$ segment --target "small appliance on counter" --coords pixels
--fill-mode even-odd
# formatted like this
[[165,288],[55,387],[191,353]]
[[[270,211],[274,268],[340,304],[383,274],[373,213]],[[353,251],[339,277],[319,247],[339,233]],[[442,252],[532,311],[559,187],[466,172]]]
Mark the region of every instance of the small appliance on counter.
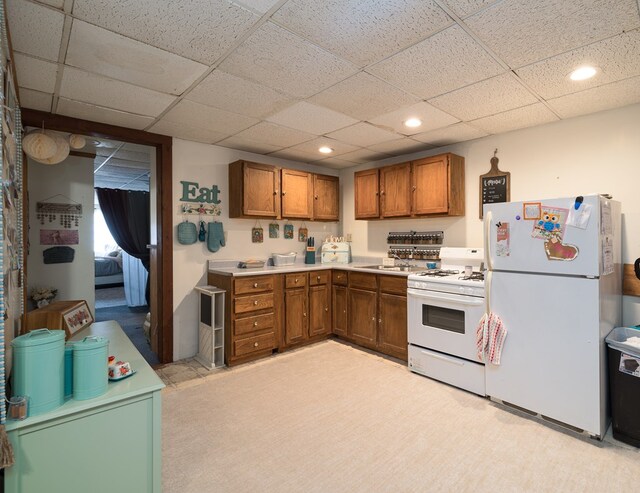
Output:
[[324,265],[326,263],[347,264],[351,262],[351,253],[350,244],[345,241],[343,237],[329,237],[322,245],[321,261]]

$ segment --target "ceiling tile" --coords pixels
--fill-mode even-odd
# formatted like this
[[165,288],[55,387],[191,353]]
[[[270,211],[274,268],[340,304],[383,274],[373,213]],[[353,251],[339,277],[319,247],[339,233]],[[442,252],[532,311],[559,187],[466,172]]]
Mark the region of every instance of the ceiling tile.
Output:
[[[407,136],[450,125],[459,121],[458,119],[425,102],[421,102],[414,105],[391,112],[369,120],[374,124],[388,130],[397,132]],[[423,122],[421,126],[416,128],[411,128],[407,127],[402,123],[410,118],[419,118]]]
[[35,0],[39,3],[45,4],[58,9],[62,9],[64,5],[64,0]]
[[[115,158],[131,163],[148,163],[150,160],[150,150],[143,152],[129,150],[125,147],[117,151]],[[133,166],[135,164],[130,164]]]
[[[141,174],[144,170],[149,168],[149,156],[145,162],[133,161],[125,160],[114,157],[109,160],[107,166],[112,166],[116,168],[126,168],[134,170],[137,170],[137,174]],[[95,163],[103,163],[107,157],[101,156],[96,156]]]
[[347,143],[361,147],[366,147],[378,143],[398,139],[399,135],[379,128],[368,123],[361,122],[352,126],[341,129],[326,135],[329,137]]
[[546,106],[540,103],[530,105],[472,121],[470,124],[490,134],[495,134],[551,122],[560,120]]
[[233,136],[216,143],[216,145],[239,150],[261,154],[266,154],[282,149],[279,147],[267,144],[254,142],[234,136]]
[[321,157],[316,154],[311,153],[291,148],[281,150],[277,151],[270,154],[270,156],[276,157],[293,161],[303,162],[310,163],[316,161],[318,161]]
[[12,46],[13,50],[32,55],[57,62],[61,43],[64,18],[64,14],[47,7],[29,2],[25,0],[7,0],[6,4],[8,21],[10,28]]
[[[582,47],[529,66],[516,70],[517,74],[534,90],[545,99],[557,97],[634,76],[640,75],[640,28],[633,31]],[[590,65],[598,68],[598,73],[593,78],[582,81],[572,81],[568,76],[572,70],[585,65]]]
[[241,77],[253,80],[296,97],[306,98],[348,77],[357,71],[356,67],[295,35],[271,23],[265,23],[232,53],[219,67],[225,71]]
[[408,94],[377,78],[365,72],[361,72],[313,96],[310,101],[341,112],[360,120],[367,120],[401,107],[406,106],[419,102],[419,98]]
[[207,66],[101,28],[75,19],[72,28],[65,63],[77,67],[112,78],[162,92],[179,95],[207,70]]
[[330,156],[338,156],[358,149],[358,147],[331,139],[326,137],[321,137],[293,146],[289,149],[285,149],[285,151],[292,150],[296,150],[303,151],[313,156],[317,156],[317,160],[324,159],[328,156],[319,152],[318,149],[324,146],[330,147],[333,151]]
[[357,123],[357,120],[338,112],[303,101],[295,104],[265,119],[271,122],[317,135],[321,135]]
[[239,133],[235,136],[243,139],[271,145],[286,147],[292,146],[315,138],[316,136],[308,133],[292,129],[271,123],[267,122],[261,122],[256,125]]
[[368,146],[368,149],[373,151],[380,152],[396,156],[397,155],[408,154],[432,148],[433,146],[424,143],[418,142],[410,138],[403,138],[395,140]]
[[193,127],[161,119],[148,130],[151,132],[156,133],[186,140],[194,141],[208,144],[212,144],[225,138],[229,134],[226,134],[202,127]]
[[402,49],[424,38],[450,24],[453,20],[432,0],[378,0],[364,3],[360,0],[290,0],[273,15],[274,20],[322,47],[361,67],[373,63]]
[[373,151],[369,149],[360,149],[355,151],[341,155],[340,159],[357,163],[365,163],[372,162],[384,159],[390,157],[389,154]]
[[28,108],[47,112],[51,112],[52,94],[49,94],[29,89],[25,87],[20,87],[19,91],[20,95],[20,106],[23,108]]
[[70,99],[143,115],[156,116],[166,109],[176,98],[172,96],[86,72],[65,65],[60,90],[60,96]]
[[502,112],[537,102],[536,98],[509,73],[502,75],[480,82],[429,100],[431,104],[463,120],[467,121]]
[[640,23],[637,0],[577,0],[573,1],[545,0],[538,1],[524,0],[512,0],[499,2],[466,19],[465,23],[493,50],[514,69],[598,40],[638,27]]
[[120,126],[135,129],[142,129],[149,125],[153,120],[153,118],[111,109],[81,102],[71,100],[63,98],[59,98],[56,113],[77,118]]
[[294,100],[266,86],[227,73],[221,70],[215,70],[185,96],[185,98],[199,103],[256,118],[261,118],[277,111],[294,102]]
[[504,72],[503,67],[497,62],[459,26],[455,25],[398,54],[367,69],[370,72],[402,89],[426,99],[445,93]]
[[549,105],[564,118],[572,117],[619,107],[640,102],[640,77],[634,77],[628,79],[593,88],[587,90],[553,99],[548,100]]
[[444,0],[443,4],[444,3],[459,17],[463,18],[491,4],[496,2],[498,0]]
[[54,63],[38,59],[17,52],[13,54],[16,70],[16,77],[20,85],[31,89],[43,92],[54,93],[58,65]]
[[458,123],[446,127],[414,135],[411,137],[414,139],[437,146],[442,146],[474,139],[486,136],[488,134],[464,123]]
[[210,65],[235,43],[259,18],[255,13],[223,0],[158,1],[150,0],[75,0],[73,10],[74,16],[126,36],[199,62]]
[[249,8],[261,14],[265,13],[275,5],[280,0],[231,0],[236,4],[245,7]]
[[232,113],[219,109],[203,105],[187,100],[183,100],[179,102],[163,116],[165,120],[193,127],[201,127],[221,133],[227,136],[245,129],[259,122],[259,120],[249,117]]
[[337,158],[329,158],[323,160],[314,162],[314,165],[324,166],[328,168],[335,169],[342,169],[352,167],[357,165],[351,161],[347,161]]

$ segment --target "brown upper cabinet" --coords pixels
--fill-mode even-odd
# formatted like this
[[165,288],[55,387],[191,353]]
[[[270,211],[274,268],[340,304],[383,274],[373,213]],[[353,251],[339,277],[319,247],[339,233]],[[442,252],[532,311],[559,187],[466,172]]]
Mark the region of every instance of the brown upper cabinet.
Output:
[[314,192],[313,201],[313,216],[314,220],[336,221],[339,219],[339,181],[338,177],[325,175],[313,175],[313,188]]
[[379,192],[379,169],[372,169],[356,172],[354,173],[355,219],[367,219],[378,218],[380,215]]
[[411,163],[404,163],[402,164],[380,168],[380,218],[397,217],[405,217],[411,215],[411,195],[410,191],[411,183]]
[[273,166],[245,161],[237,161],[229,164],[229,217],[280,217],[280,179],[279,170]]
[[[459,216],[464,214],[465,203],[464,196],[464,158],[448,153],[401,164],[357,172],[354,176],[355,202],[355,219],[370,219],[436,215]],[[378,187],[373,190],[373,182],[362,177],[378,176],[379,172],[380,179]],[[372,210],[372,200],[381,205],[377,214]]]
[[264,217],[277,219],[284,218],[306,219],[322,221],[339,221],[338,203],[339,181],[337,177],[321,175],[290,169],[281,169],[274,166],[244,161],[237,161],[229,164],[229,214],[231,218],[257,218]]

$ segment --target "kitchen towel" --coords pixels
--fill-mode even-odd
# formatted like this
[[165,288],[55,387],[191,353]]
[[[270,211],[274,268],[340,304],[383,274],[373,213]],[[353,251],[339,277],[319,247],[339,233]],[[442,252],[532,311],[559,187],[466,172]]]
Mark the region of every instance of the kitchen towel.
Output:
[[492,312],[488,314],[486,312],[481,319],[476,330],[476,337],[477,357],[479,361],[487,362],[497,366],[500,365],[501,356],[507,334],[507,329],[499,316]]
[[217,221],[208,223],[208,235],[207,244],[208,250],[214,253],[218,251],[221,246],[225,246],[224,234],[223,227],[222,223]]

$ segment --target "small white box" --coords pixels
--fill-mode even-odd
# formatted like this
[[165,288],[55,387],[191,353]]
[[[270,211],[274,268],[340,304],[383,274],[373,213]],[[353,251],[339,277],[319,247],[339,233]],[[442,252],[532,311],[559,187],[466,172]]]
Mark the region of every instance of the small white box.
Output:
[[294,265],[297,254],[294,252],[284,254],[272,254],[273,262],[273,266],[277,266]]

